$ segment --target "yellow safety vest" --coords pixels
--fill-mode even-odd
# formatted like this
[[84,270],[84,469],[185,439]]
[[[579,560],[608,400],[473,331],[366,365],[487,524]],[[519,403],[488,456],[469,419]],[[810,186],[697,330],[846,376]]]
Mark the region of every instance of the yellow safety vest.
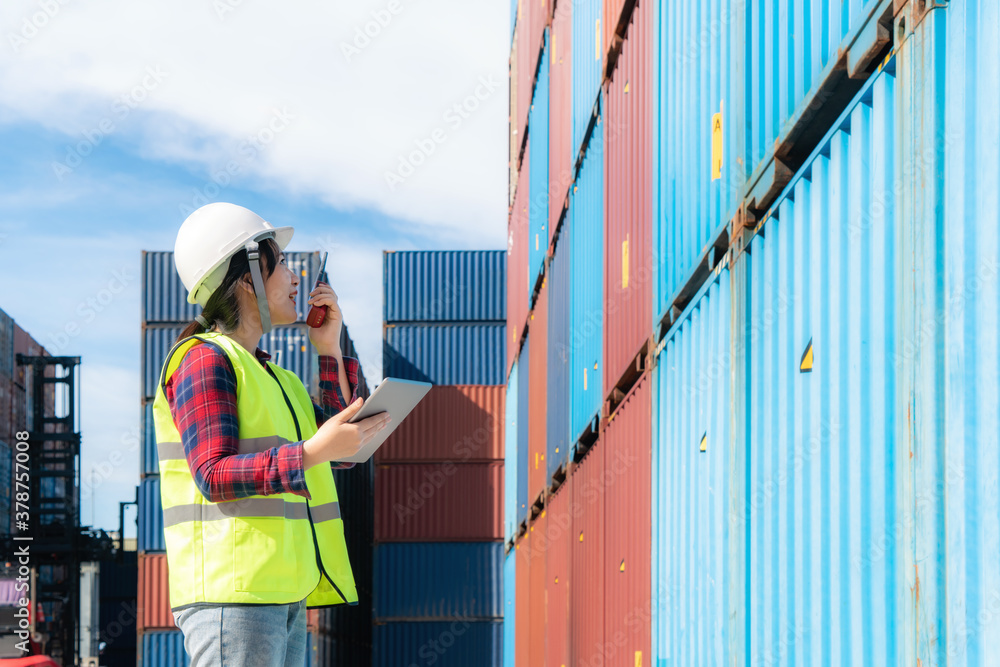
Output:
[[197,344],[211,344],[225,352],[236,374],[240,454],[261,452],[280,445],[310,438],[317,430],[314,408],[306,388],[296,375],[269,362],[266,369],[254,355],[228,336],[213,332],[188,337],[173,347],[164,363],[153,406],[169,578],[169,595],[172,611],[198,602],[268,604],[294,603],[306,598],[308,608],[358,603],[358,597],[344,537],[344,527],[330,464],[317,464],[304,472],[311,500],[296,494],[256,495],[236,500],[215,503],[207,500],[196,486],[163,387],[190,348]]

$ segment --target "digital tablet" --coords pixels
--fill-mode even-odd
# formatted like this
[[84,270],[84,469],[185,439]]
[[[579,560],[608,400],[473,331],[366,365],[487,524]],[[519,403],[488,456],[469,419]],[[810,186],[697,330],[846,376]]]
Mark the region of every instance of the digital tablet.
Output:
[[394,378],[385,378],[368,398],[360,410],[348,422],[355,423],[366,418],[385,412],[391,415],[392,421],[354,455],[338,461],[365,463],[428,392],[432,385],[431,383]]

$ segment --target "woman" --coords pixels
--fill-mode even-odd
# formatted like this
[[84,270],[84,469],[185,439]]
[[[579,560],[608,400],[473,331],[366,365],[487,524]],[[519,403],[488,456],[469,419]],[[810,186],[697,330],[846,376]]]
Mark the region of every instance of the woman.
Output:
[[181,225],[175,246],[175,264],[192,302],[202,305],[202,314],[183,332],[164,362],[153,407],[160,474],[171,608],[193,666],[222,665],[277,667],[305,664],[306,608],[358,603],[330,464],[351,456],[388,424],[388,415],[378,415],[353,424],[347,423],[364,402],[359,398],[345,408],[344,395],[356,399],[358,362],[341,354],[342,317],[334,290],[323,283],[309,294],[308,303],[329,309],[323,326],[310,330],[310,340],[319,353],[322,406],[314,405],[300,379],[272,363],[256,343],[273,325],[295,323],[299,278],[287,265],[282,251],[292,237],[292,227],[275,228],[245,207],[217,202],[198,209]]

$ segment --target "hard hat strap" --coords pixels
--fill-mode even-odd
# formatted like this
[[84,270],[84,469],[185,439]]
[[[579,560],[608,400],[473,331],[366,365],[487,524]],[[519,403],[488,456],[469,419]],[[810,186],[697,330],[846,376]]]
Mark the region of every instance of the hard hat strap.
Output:
[[251,274],[258,305],[263,335],[268,333],[272,330],[271,322],[264,284],[260,268],[259,247],[257,241],[251,241],[246,246]]

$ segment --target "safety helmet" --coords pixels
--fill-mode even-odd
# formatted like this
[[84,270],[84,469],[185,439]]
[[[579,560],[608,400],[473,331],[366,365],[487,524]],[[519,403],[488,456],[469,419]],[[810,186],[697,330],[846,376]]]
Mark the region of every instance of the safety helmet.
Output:
[[247,208],[232,203],[218,202],[202,206],[187,217],[177,234],[174,251],[175,268],[188,291],[187,302],[199,304],[204,308],[212,294],[221,284],[228,270],[231,256],[246,248],[264,334],[272,330],[259,259],[259,242],[271,237],[283,251],[293,236],[293,227],[275,227]]

